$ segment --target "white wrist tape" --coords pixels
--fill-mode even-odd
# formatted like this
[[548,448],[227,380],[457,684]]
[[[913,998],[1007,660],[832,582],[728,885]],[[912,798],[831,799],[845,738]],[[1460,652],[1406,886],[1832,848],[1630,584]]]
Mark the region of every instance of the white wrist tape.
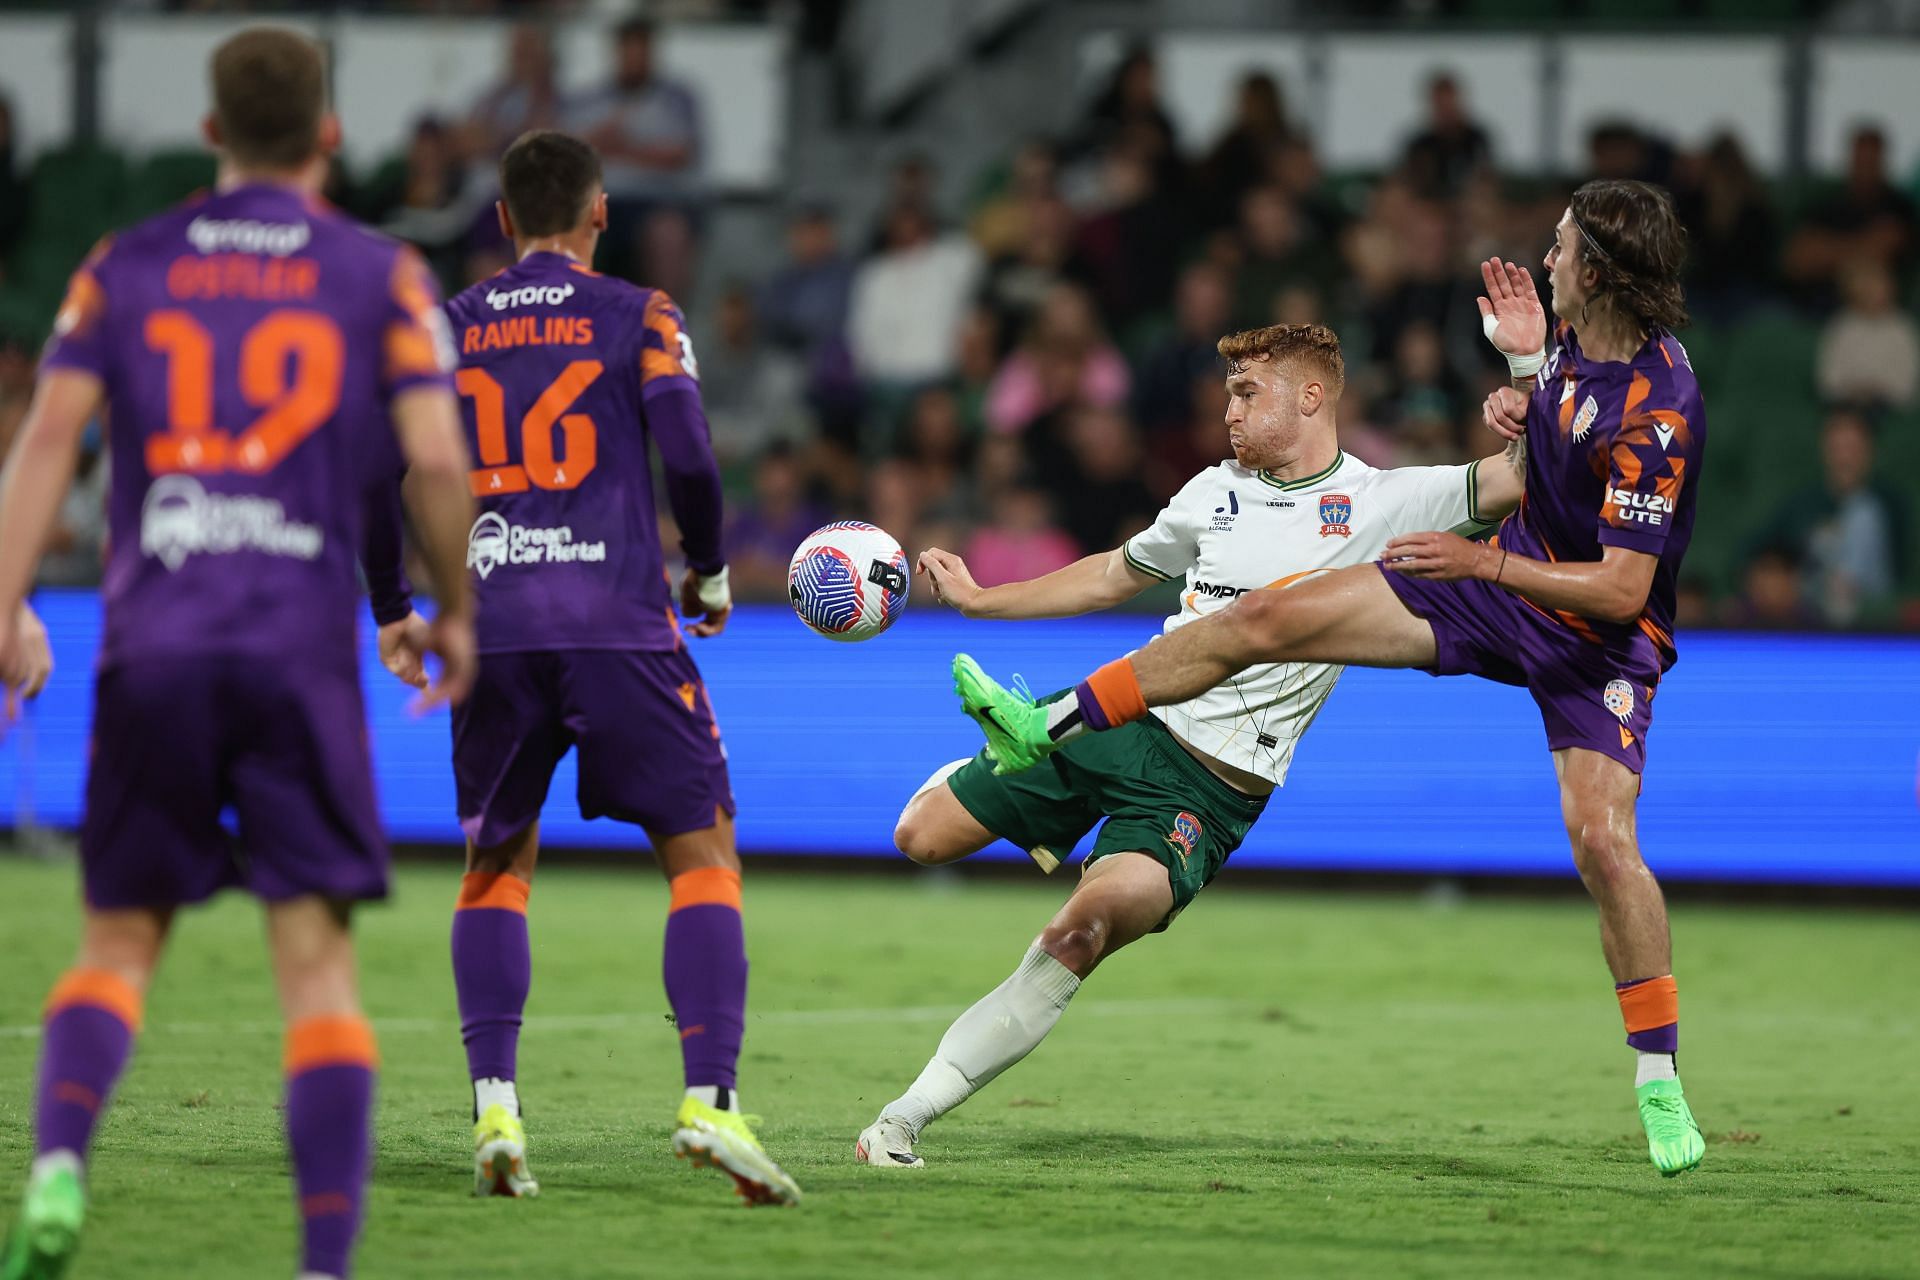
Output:
[[702,605],[711,612],[730,608],[731,602],[728,567],[724,566],[713,576],[699,576],[697,594]]
[[[1539,350],[1529,354],[1515,355],[1502,350],[1496,344],[1496,348],[1507,360],[1512,378],[1516,380],[1535,377],[1546,362],[1547,356],[1544,346]],[[1495,332],[1500,323],[1498,317],[1490,314],[1483,318],[1483,333],[1491,343]]]

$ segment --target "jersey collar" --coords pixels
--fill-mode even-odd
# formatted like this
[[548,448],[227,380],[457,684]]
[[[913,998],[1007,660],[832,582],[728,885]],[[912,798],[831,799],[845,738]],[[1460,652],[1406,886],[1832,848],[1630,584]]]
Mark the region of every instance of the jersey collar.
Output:
[[1291,481],[1282,481],[1264,470],[1258,472],[1259,479],[1268,484],[1283,491],[1297,491],[1318,485],[1329,479],[1343,466],[1347,459],[1344,452],[1337,452],[1334,461],[1326,468],[1317,474]]

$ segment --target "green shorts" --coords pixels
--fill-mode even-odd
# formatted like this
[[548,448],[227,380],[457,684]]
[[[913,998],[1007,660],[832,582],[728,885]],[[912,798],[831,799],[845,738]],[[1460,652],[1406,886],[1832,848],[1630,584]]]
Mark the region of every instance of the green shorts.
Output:
[[995,834],[1029,851],[1039,849],[1064,862],[1077,842],[1105,818],[1087,864],[1115,852],[1142,852],[1166,866],[1175,907],[1157,929],[1162,929],[1209,883],[1263,812],[1267,798],[1246,796],[1226,784],[1184,749],[1157,718],[1148,716],[1113,730],[1080,734],[1033,769],[997,776],[984,752],[951,775],[947,783],[968,813]]

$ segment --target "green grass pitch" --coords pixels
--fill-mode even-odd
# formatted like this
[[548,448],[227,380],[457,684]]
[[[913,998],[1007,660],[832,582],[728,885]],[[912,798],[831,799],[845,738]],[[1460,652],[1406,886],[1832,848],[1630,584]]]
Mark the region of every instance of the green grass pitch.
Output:
[[[1164,936],[1147,939],[1094,976],[1045,1046],[927,1134],[925,1171],[878,1173],[851,1162],[853,1136],[921,1067],[953,1013],[1005,976],[1065,890],[1062,883],[750,872],[746,896],[754,981],[741,1088],[769,1146],[809,1194],[797,1210],[741,1209],[721,1176],[680,1166],[666,1147],[680,1067],[657,971],[666,890],[651,873],[557,869],[542,874],[532,900],[536,977],[520,1058],[539,1201],[475,1201],[468,1196],[468,1100],[444,939],[458,872],[414,865],[399,874],[397,902],[361,919],[364,987],[384,1051],[377,1170],[358,1273],[365,1277],[824,1276],[1544,1275],[1885,1276],[1920,1274],[1920,919],[1910,914],[1681,905],[1674,914],[1684,1011],[1683,1076],[1711,1144],[1700,1172],[1667,1182],[1648,1165],[1630,1094],[1631,1064],[1585,902],[1479,901],[1441,908],[1413,898],[1236,891],[1231,872]],[[148,1009],[148,1028],[95,1150],[93,1208],[75,1277],[253,1277],[291,1275],[294,1230],[278,1112],[280,1035],[253,907],[232,897],[184,918]],[[37,1005],[71,953],[76,896],[71,868],[0,862],[0,1170],[0,1211],[10,1215],[28,1158]]]

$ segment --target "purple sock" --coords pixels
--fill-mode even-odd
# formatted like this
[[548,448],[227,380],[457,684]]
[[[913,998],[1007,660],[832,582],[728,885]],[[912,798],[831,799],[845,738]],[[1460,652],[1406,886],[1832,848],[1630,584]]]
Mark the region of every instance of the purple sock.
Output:
[[518,1038],[531,980],[530,943],[526,909],[530,886],[513,875],[466,875],[452,925],[451,946],[453,968],[471,1079],[516,1079]]
[[736,1066],[743,1035],[748,966],[744,943],[739,873],[721,868],[699,868],[671,880],[671,904],[665,934],[663,973],[665,986],[680,1034],[686,1087],[736,1087]]
[[1093,691],[1089,682],[1084,681],[1077,684],[1074,691],[1075,701],[1083,722],[1091,731],[1105,731],[1111,727],[1104,709]]
[[40,1064],[36,1112],[37,1154],[67,1149],[85,1160],[97,1123],[130,1056],[140,1003],[139,996],[118,976],[99,970],[74,970],[61,979],[48,1000]]
[[351,1255],[360,1225],[365,1187],[371,1172],[372,1128],[375,1077],[373,1035],[365,1020],[354,1015],[308,1018],[289,1029],[285,1119],[295,1179],[296,1201],[302,1225],[302,1270],[343,1278],[349,1274]]

